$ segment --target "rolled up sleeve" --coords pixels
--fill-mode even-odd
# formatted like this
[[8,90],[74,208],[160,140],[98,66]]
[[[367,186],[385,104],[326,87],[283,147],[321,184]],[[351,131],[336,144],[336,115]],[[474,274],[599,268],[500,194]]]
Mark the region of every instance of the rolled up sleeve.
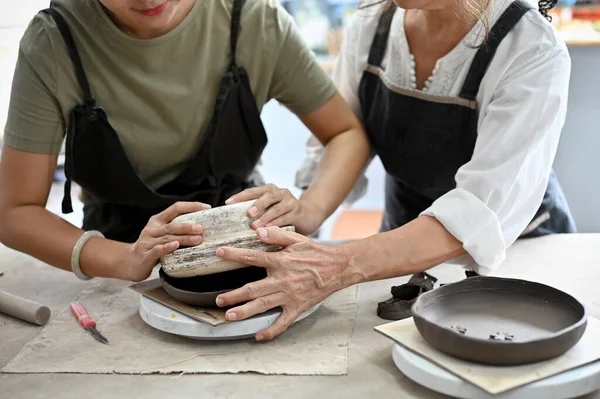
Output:
[[534,54],[525,54],[512,64],[486,107],[481,109],[477,141],[472,159],[457,171],[456,178],[457,187],[440,198],[421,214],[436,217],[454,237],[461,241],[470,259],[461,261],[465,266],[483,275],[493,272],[506,259],[506,251],[518,238],[535,216],[544,196],[566,114],[570,69],[570,58],[565,48],[557,47]]

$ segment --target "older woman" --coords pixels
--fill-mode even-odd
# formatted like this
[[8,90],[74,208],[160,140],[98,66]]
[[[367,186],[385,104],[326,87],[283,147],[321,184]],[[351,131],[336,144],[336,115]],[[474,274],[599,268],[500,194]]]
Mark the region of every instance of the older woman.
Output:
[[[450,259],[477,273],[487,274],[504,261],[506,250],[517,238],[576,231],[560,185],[551,170],[566,112],[570,67],[568,51],[546,18],[551,4],[543,0],[538,13],[522,0],[406,0],[382,1],[366,0],[361,3],[354,22],[350,28],[335,72],[335,83],[365,126],[375,155],[380,157],[387,173],[384,220],[380,234],[335,248],[327,248],[296,234],[287,234],[275,228],[259,229],[258,234],[264,241],[286,246],[282,252],[270,254],[226,248],[217,251],[222,258],[265,266],[270,277],[219,297],[223,307],[249,301],[228,311],[229,319],[242,319],[279,305],[285,312],[271,327],[257,334],[257,339],[270,339],[283,331],[302,312],[339,289],[361,282],[415,274],[408,285],[393,288],[392,299],[380,304],[379,313],[384,318],[399,319],[410,315],[410,302],[420,292],[431,289],[435,280],[424,271]],[[317,145],[316,157],[306,163],[308,171],[319,158]],[[313,176],[301,172],[308,188]]]

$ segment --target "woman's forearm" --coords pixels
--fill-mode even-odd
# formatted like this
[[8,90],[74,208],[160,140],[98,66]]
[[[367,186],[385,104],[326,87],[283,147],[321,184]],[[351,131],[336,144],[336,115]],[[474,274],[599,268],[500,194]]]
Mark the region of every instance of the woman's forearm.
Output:
[[345,280],[347,286],[363,282],[392,278],[422,272],[465,253],[462,243],[449,233],[437,219],[427,216],[421,216],[415,220],[397,229],[343,245],[341,249],[344,254],[347,263]]
[[[57,163],[58,154],[41,154],[23,151],[4,145],[0,165],[0,240],[4,245],[34,257],[50,265],[67,271],[71,271],[71,256],[74,245],[84,232],[80,229],[45,209]],[[119,257],[123,254],[124,245],[103,239],[93,238],[86,243],[80,254],[80,263],[82,272],[91,276],[119,278],[124,271],[120,267]]]
[[320,224],[328,218],[339,206],[351,191],[357,179],[369,160],[370,150],[368,139],[362,128],[356,127],[334,137],[327,144],[312,184],[302,196],[301,201],[309,203],[316,207],[320,210]]
[[[81,236],[83,231],[42,207],[35,205],[25,205],[13,208],[3,213],[0,234],[1,241],[7,246],[18,251],[23,252],[53,266],[71,272],[71,256],[74,245]],[[86,243],[81,252],[80,263],[82,272],[90,276],[98,277],[125,278],[126,270],[119,267],[119,258],[125,249],[126,244],[99,238],[92,238]]]

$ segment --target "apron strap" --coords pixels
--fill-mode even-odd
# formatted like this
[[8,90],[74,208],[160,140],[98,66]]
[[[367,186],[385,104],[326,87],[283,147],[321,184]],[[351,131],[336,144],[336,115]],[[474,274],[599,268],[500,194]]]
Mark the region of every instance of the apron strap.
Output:
[[[96,117],[94,109],[95,105],[95,100],[92,95],[90,86],[75,42],[67,23],[63,17],[54,7],[53,1],[51,2],[50,7],[41,11],[47,13],[53,18],[66,45],[69,56],[73,64],[77,80],[83,92],[84,102],[83,107],[89,118],[93,119]],[[64,194],[62,202],[62,211],[64,215],[73,212],[71,196],[71,184],[73,173],[73,138],[76,128],[76,123],[74,110],[72,110],[69,118],[66,135],[65,174],[66,180],[64,186]]]
[[393,17],[397,9],[396,6],[392,6],[381,15],[374,39],[371,46],[368,60],[368,64],[372,66],[381,67],[383,59],[385,55]]
[[242,10],[245,4],[246,0],[235,0],[233,5],[231,21],[230,37],[231,57],[231,66],[237,66],[236,61],[236,53],[238,40],[241,27],[241,16]]
[[462,88],[460,97],[470,100],[475,101],[482,81],[491,62],[501,42],[511,30],[520,20],[526,12],[533,8],[521,0],[516,0],[508,7],[500,18],[494,25],[485,43],[479,49],[476,54]]
[[73,212],[71,193],[71,185],[73,173],[73,142],[76,126],[75,113],[71,112],[69,117],[68,128],[66,138],[65,149],[66,153],[64,169],[66,180],[64,184],[64,190],[62,202],[62,214],[68,214]]
[[92,95],[88,80],[74,40],[67,23],[59,12],[53,8],[51,3],[50,8],[41,11],[50,14],[53,18],[66,44],[68,52],[74,67],[77,79],[83,92],[86,107],[90,110],[94,107],[95,101]]

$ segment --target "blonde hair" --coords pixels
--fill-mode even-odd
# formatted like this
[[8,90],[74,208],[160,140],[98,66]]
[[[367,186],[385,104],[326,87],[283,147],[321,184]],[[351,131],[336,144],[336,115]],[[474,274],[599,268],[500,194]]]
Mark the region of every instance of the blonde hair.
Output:
[[484,43],[489,36],[491,29],[491,7],[493,0],[456,0],[459,1],[466,14],[472,17],[477,19],[482,25],[484,33]]

